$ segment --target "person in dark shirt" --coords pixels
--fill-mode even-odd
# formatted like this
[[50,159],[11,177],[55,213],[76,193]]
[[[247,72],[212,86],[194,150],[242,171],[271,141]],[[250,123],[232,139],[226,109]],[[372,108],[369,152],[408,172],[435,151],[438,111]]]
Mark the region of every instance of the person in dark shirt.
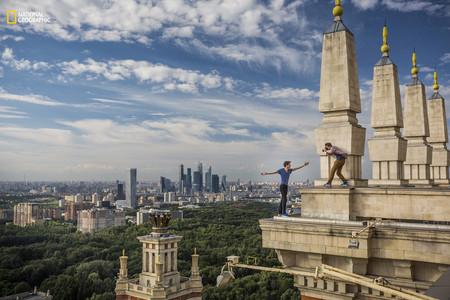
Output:
[[323,186],[326,188],[331,188],[335,173],[342,181],[341,187],[348,187],[348,183],[344,176],[343,177],[342,172],[341,172],[346,161],[347,155],[344,151],[335,146],[334,146],[329,142],[325,144],[325,148],[322,151],[331,156],[331,155],[335,156],[335,160],[333,165],[330,171],[329,177],[327,183]]
[[295,168],[291,168],[291,161],[285,161],[283,164],[283,168],[280,169],[274,172],[262,172],[261,175],[270,175],[279,174],[281,178],[280,188],[281,198],[280,204],[279,207],[279,216],[287,217],[288,216],[286,212],[287,197],[289,180],[290,174],[294,171],[298,170],[310,164],[308,163],[310,162],[306,162],[301,166]]

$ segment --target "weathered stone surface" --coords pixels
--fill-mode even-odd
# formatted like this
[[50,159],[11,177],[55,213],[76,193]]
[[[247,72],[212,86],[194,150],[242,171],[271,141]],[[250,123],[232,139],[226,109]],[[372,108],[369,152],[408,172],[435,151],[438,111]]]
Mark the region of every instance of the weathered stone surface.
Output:
[[334,220],[355,220],[359,218],[379,218],[424,221],[429,221],[450,222],[450,189],[444,189],[435,188],[426,189],[408,188],[372,188],[338,189],[302,189],[302,217],[315,218]]

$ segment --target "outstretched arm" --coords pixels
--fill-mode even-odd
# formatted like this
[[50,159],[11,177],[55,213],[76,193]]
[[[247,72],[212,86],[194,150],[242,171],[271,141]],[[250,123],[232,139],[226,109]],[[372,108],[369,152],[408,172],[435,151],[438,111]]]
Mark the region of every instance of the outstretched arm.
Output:
[[261,172],[260,174],[264,176],[265,175],[273,175],[278,174],[278,171],[274,171],[276,172]]
[[298,167],[294,168],[292,168],[292,171],[295,171],[300,169],[304,167],[309,165],[309,162],[305,162],[304,164]]

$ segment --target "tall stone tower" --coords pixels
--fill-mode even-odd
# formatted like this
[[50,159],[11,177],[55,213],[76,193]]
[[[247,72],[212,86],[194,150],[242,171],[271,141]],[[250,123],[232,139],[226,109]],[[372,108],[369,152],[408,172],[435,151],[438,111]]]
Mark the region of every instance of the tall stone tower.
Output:
[[400,130],[403,126],[403,120],[397,67],[391,60],[389,56],[389,48],[387,40],[388,34],[388,29],[386,24],[383,29],[383,44],[381,47],[382,57],[374,67],[372,104],[371,117],[371,125],[374,130],[374,137],[368,140],[369,155],[370,159],[373,163],[372,168],[372,179],[369,180],[369,185],[400,185],[406,183],[403,176],[404,167],[403,164],[406,158],[406,150],[407,144],[406,140],[402,138]]
[[445,104],[444,98],[440,95],[437,74],[437,72],[434,72],[434,83],[433,88],[434,92],[430,99],[427,101],[427,105],[429,125],[429,129],[430,133],[427,139],[428,142],[432,148],[432,155],[430,175],[435,184],[449,185],[449,174],[448,170],[450,161],[449,156],[449,151],[447,150],[448,134],[447,122]]
[[320,156],[320,179],[315,181],[315,185],[319,186],[325,183],[335,158],[327,156],[322,150],[326,142],[330,142],[349,153],[343,172],[345,177],[349,179],[350,184],[358,186],[366,185],[368,181],[362,180],[362,158],[364,154],[365,134],[365,128],[359,125],[356,114],[361,112],[358,73],[355,50],[355,44],[353,35],[343,22],[342,17],[343,11],[340,0],[336,0],[333,11],[334,21],[332,25],[323,35],[323,43],[321,72],[319,109],[323,116],[322,124],[315,131],[317,152]]
[[177,257],[178,243],[183,237],[168,233],[167,229],[171,217],[169,211],[154,211],[151,215],[150,219],[154,229],[150,235],[137,237],[142,244],[142,271],[137,279],[128,279],[127,264],[127,258],[124,253],[120,258],[120,269],[116,286],[116,300],[138,300],[142,299],[157,300],[201,300],[203,286],[201,277],[199,273],[198,262],[199,256],[195,251],[192,257],[192,262],[191,277],[188,278],[180,276],[177,267]]
[[412,184],[423,184],[427,185],[433,183],[430,179],[430,169],[432,150],[427,141],[429,134],[429,128],[427,108],[425,94],[425,87],[418,77],[419,70],[417,66],[415,50],[412,56],[412,62],[413,66],[411,70],[412,78],[412,82],[406,86],[405,94],[404,125],[404,135],[407,140],[407,153],[406,160],[404,164],[404,172],[405,178]]

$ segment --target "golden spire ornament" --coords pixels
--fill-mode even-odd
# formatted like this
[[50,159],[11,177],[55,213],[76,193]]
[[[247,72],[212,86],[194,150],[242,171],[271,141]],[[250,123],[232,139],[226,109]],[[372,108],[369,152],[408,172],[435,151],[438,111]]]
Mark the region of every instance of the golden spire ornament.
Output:
[[343,9],[341,5],[341,0],[335,0],[335,7],[334,7],[332,12],[335,19],[340,19],[340,18],[343,14]]
[[437,71],[434,71],[434,79],[433,90],[436,92],[438,92],[439,88],[438,80],[438,76]]
[[382,36],[383,40],[383,43],[381,47],[381,51],[384,57],[385,56],[389,56],[389,52],[390,48],[389,48],[387,40],[388,36],[388,29],[386,23],[383,28]]
[[414,78],[418,76],[419,70],[417,66],[417,62],[416,53],[414,49],[412,56],[412,64],[413,66],[411,70],[411,73]]

